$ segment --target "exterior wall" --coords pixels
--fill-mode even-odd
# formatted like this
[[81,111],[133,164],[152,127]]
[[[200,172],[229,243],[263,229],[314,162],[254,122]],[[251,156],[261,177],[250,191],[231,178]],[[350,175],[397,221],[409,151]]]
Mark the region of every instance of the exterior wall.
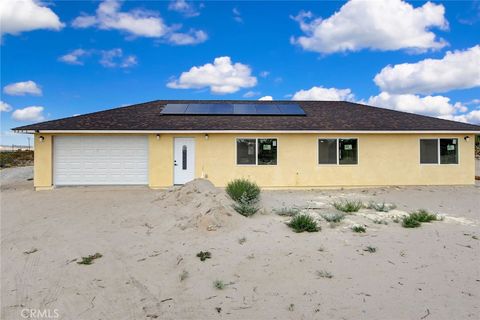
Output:
[[[53,156],[53,143],[52,136],[48,134],[34,134],[34,186],[36,190],[47,190],[52,188],[53,180],[52,166]],[[40,141],[40,136],[44,136],[44,140]]]
[[[465,134],[317,134],[310,133],[300,134],[234,134],[228,133],[210,134],[207,140],[204,134],[160,134],[159,138],[154,134],[149,134],[149,186],[153,188],[170,187],[173,183],[173,143],[175,137],[186,137],[195,138],[195,178],[209,178],[216,186],[223,187],[232,179],[244,177],[256,181],[261,187],[288,188],[333,187],[403,185],[463,185],[474,184],[475,165],[474,154],[474,136],[469,133],[470,139],[467,143],[464,139]],[[236,137],[264,138],[269,137],[278,138],[277,166],[248,166],[236,165]],[[358,165],[318,165],[317,147],[319,138],[358,138]],[[443,165],[423,165],[419,163],[419,138],[457,138],[459,145],[459,164]],[[35,138],[35,187],[48,187],[52,185],[52,138],[44,133],[45,141],[40,143],[36,133]]]
[[[464,134],[440,134],[436,135],[400,134],[285,134],[209,134],[208,141],[203,134],[179,135],[183,137],[193,137],[196,141],[196,160],[195,177],[209,178],[216,186],[223,187],[232,179],[244,177],[256,181],[260,186],[276,188],[313,187],[408,185],[461,185],[474,184],[474,138],[471,134],[469,141],[464,141]],[[236,137],[278,138],[277,166],[248,166],[236,165]],[[317,147],[319,138],[358,138],[358,165],[318,165]],[[459,164],[445,165],[430,165],[420,164],[420,138],[443,138],[457,138],[459,143]],[[161,188],[172,185],[173,163],[173,139],[177,135],[161,134],[163,153],[166,157],[158,178]]]

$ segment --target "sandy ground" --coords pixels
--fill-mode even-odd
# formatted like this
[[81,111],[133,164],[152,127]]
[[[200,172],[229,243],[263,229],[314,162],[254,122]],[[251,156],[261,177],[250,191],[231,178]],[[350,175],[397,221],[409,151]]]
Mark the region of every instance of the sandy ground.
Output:
[[[243,218],[230,209],[231,203],[224,193],[201,181],[179,189],[155,191],[144,188],[97,187],[62,188],[49,192],[34,192],[27,172],[2,172],[1,213],[1,319],[20,319],[22,309],[57,310],[61,319],[426,319],[478,319],[480,292],[480,187],[423,187],[314,191],[262,191],[262,212],[251,218]],[[277,216],[272,210],[287,206],[296,206],[317,217],[324,213],[335,212],[330,202],[340,198],[394,202],[398,208],[384,215],[364,208],[333,228],[319,218],[322,231],[315,233],[294,233],[285,224],[288,218]],[[417,229],[404,229],[392,219],[419,208],[425,208],[444,216],[444,221],[428,223]],[[91,265],[78,265],[79,258],[96,253],[104,255]],[[365,234],[353,233],[350,228],[354,223],[368,226]],[[195,255],[202,250],[211,252],[212,258],[202,262]],[[222,291],[213,286],[214,280],[223,280],[225,287]],[[319,278],[317,271],[330,272],[333,278]],[[377,247],[375,254],[364,251],[366,246]],[[388,224],[377,224],[372,220],[381,220]]]

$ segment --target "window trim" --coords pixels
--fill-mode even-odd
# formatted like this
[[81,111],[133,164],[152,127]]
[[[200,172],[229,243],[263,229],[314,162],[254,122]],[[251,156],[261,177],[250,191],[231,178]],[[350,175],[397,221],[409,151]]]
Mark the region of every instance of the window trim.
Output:
[[[329,166],[333,166],[337,167],[338,166],[342,167],[357,166],[360,164],[360,139],[357,137],[328,137],[318,136],[316,140],[316,160],[317,166],[327,167]],[[339,153],[339,140],[341,139],[353,139],[357,140],[357,163],[355,164],[340,164]],[[327,140],[336,140],[336,164],[320,164],[319,161],[319,140],[322,140],[320,139]]]
[[[278,137],[235,137],[234,142],[235,154],[234,161],[236,166],[245,167],[274,167],[279,165],[279,145],[280,143]],[[266,165],[259,165],[258,162],[258,140],[261,139],[276,139],[277,143],[277,159],[276,164]],[[255,140],[255,149],[256,151],[255,164],[238,164],[237,159],[237,141],[240,139],[246,139]]]
[[[460,163],[460,139],[456,137],[445,137],[437,138],[433,137],[429,138],[424,137],[418,139],[418,163],[423,166],[427,166],[448,165],[459,165]],[[441,159],[440,142],[441,139],[456,139],[457,141],[457,163],[441,163]],[[437,163],[422,163],[421,160],[421,140],[437,140]]]

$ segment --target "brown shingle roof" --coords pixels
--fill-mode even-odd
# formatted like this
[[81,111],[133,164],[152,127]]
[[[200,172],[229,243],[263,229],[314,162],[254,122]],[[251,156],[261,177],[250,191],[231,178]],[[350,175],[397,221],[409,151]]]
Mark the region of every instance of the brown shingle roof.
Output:
[[257,104],[286,103],[288,101],[234,101],[217,100],[213,101],[199,100],[158,100],[150,102],[72,117],[38,123],[15,128],[12,130],[150,130],[154,131],[177,130],[201,131],[222,130],[266,130],[285,131],[292,130],[299,131],[304,130],[327,131],[480,131],[480,126],[380,108],[348,102],[336,101],[295,101],[306,111],[306,116],[291,116],[201,115],[164,115],[160,113],[166,103],[253,103]]

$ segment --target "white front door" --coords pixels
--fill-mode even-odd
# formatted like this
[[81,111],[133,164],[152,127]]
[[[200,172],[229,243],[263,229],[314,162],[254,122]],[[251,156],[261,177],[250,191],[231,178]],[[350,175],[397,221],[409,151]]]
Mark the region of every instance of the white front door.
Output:
[[175,138],[174,143],[174,184],[184,184],[194,179],[195,153],[195,140],[192,138]]

